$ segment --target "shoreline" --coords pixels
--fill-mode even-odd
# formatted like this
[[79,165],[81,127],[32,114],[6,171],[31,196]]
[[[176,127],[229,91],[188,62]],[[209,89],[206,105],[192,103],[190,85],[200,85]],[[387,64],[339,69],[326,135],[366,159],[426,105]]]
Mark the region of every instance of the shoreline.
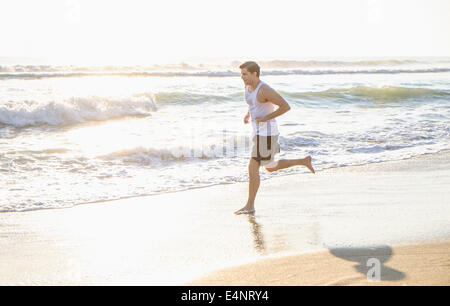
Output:
[[282,260],[287,256],[315,256],[316,252],[351,247],[386,246],[395,250],[402,245],[421,244],[433,241],[447,241],[450,237],[448,200],[450,196],[450,151],[401,160],[365,165],[333,168],[312,174],[301,173],[276,177],[262,181],[257,199],[255,215],[236,216],[232,213],[241,207],[248,191],[248,182],[212,186],[177,192],[109,201],[95,205],[77,205],[68,209],[53,209],[0,213],[0,284],[13,285],[100,285],[176,285],[189,283],[226,268],[257,264],[262,260]]
[[[139,198],[158,196],[166,194],[185,192],[192,190],[209,188],[217,186],[224,186],[238,184],[248,184],[248,181],[240,182],[220,183],[196,187],[190,187],[186,189],[171,191],[166,191],[157,193],[126,196],[113,199],[99,200],[74,204],[72,206],[64,207],[37,208],[18,211],[0,211],[0,214],[5,213],[19,213],[36,211],[47,210],[69,209],[77,207],[81,205],[88,205],[92,204],[114,202],[124,200]],[[388,168],[385,167],[383,170],[387,170],[391,164],[407,162],[413,162],[417,159],[427,158],[427,156],[434,155],[450,154],[450,149],[445,149],[435,153],[427,153],[414,156],[413,157],[395,160],[373,162],[365,164],[355,165],[349,165],[332,167],[315,171],[320,173],[338,171],[341,169],[345,171],[358,171],[359,167],[364,167],[363,171],[376,170],[372,168],[378,166],[384,167],[384,164],[388,164]],[[287,173],[274,177],[260,180],[263,181],[291,176],[302,175],[309,172],[303,173]]]

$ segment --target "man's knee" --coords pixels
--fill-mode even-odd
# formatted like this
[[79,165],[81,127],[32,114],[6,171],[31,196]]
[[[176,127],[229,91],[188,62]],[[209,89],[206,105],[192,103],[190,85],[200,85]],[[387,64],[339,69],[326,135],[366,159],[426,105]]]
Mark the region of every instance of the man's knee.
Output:
[[278,164],[278,162],[276,161],[271,161],[271,162],[267,164],[264,166],[266,170],[266,171],[271,172],[275,171]]

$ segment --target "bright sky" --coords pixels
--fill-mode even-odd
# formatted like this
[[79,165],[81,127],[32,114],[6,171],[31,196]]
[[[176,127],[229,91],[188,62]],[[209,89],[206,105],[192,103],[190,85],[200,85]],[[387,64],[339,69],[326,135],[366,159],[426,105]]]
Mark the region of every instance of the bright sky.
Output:
[[153,0],[149,1],[127,0],[1,0],[0,5],[0,35],[1,39],[0,56],[19,56],[42,57],[80,62],[172,62],[176,59],[211,57],[262,58],[284,58],[358,56],[364,57],[383,56],[450,56],[450,0],[275,0],[219,0]]

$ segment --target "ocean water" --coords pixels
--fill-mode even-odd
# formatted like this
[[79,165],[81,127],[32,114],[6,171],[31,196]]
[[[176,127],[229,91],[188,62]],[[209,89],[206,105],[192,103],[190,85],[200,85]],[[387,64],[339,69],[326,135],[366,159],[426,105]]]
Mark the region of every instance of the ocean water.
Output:
[[[247,166],[250,154],[251,126],[242,124],[247,110],[238,61],[182,63],[169,65],[91,66],[43,63],[11,58],[0,58],[0,212],[69,207],[78,204],[182,190],[213,185],[247,181]],[[280,93],[291,106],[291,111],[278,118],[281,152],[277,158],[300,158],[311,154],[316,172],[328,168],[404,159],[423,154],[435,153],[450,148],[450,58],[389,58],[385,59],[322,59],[261,61],[261,78]],[[262,179],[294,173],[307,173],[306,168],[294,167],[274,173],[261,172]]]

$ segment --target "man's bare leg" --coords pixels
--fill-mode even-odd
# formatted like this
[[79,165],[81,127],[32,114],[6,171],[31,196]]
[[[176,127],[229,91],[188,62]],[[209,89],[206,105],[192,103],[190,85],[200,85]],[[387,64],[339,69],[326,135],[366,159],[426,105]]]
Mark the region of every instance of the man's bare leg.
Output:
[[293,159],[289,160],[287,159],[279,160],[277,164],[278,165],[273,168],[266,168],[267,172],[272,172],[294,166],[301,165],[306,167],[313,173],[315,173],[311,163],[311,156],[308,156],[302,159]]
[[260,183],[259,169],[260,165],[259,162],[251,158],[249,164],[248,168],[249,172],[249,188],[248,199],[247,203],[244,207],[239,210],[235,212],[235,214],[250,213],[254,212],[254,203],[258,189],[259,189]]

